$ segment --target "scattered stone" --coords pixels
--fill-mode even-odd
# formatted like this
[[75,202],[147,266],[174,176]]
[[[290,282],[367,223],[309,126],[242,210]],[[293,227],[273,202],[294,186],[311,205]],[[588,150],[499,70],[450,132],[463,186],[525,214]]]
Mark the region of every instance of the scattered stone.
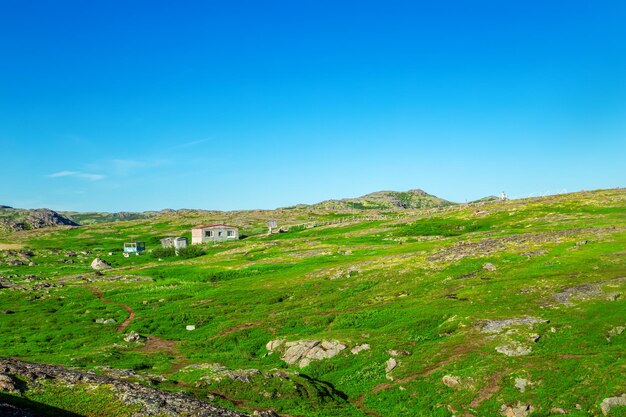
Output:
[[518,378],[515,378],[515,386],[521,393],[525,392],[528,385],[531,385],[530,381],[524,378]]
[[127,335],[125,336],[123,340],[127,342],[137,342],[141,341],[142,338],[139,333],[135,332],[136,331],[132,331]]
[[11,310],[4,310],[3,309],[2,314],[15,314],[15,312]]
[[609,330],[608,334],[607,341],[609,341],[614,337],[620,335],[626,330],[626,326],[616,326]]
[[489,271],[496,271],[497,269],[497,267],[491,263],[487,263],[483,264],[483,269]]
[[506,417],[526,417],[535,410],[533,406],[529,404],[523,404],[519,402],[516,406],[511,406],[503,404],[500,410],[500,414]]
[[252,416],[259,417],[280,417],[276,412],[269,410],[271,411],[261,411],[255,410],[252,415]]
[[407,356],[411,355],[411,352],[407,350],[388,350],[387,353],[393,357],[403,356]]
[[0,373],[0,391],[3,392],[7,392],[17,394],[21,393],[20,392],[16,385],[16,382],[12,376]]
[[552,407],[550,411],[551,414],[567,414],[567,413],[563,408],[557,407]]
[[287,363],[292,365],[297,363],[300,368],[307,366],[311,361],[316,360],[328,359],[333,357],[346,348],[346,346],[335,340],[328,341],[310,340],[302,340],[300,341],[289,342],[285,343],[286,350],[281,358]]
[[351,349],[351,353],[355,355],[361,352],[362,351],[368,350],[370,349],[370,345],[368,344],[363,344],[355,346]]
[[614,397],[610,397],[606,398],[601,402],[600,407],[603,414],[607,415],[612,408],[618,406],[626,406],[626,392],[620,396]]
[[269,351],[273,351],[283,344],[285,341],[285,339],[276,339],[278,340],[273,340],[267,343],[266,345],[266,349]]
[[541,335],[539,334],[533,333],[535,334],[530,334],[529,337],[532,342],[537,343],[541,337]]
[[100,258],[96,258],[92,261],[91,266],[91,268],[95,270],[110,269],[111,265],[107,262]]
[[186,325],[186,330],[188,331],[192,331],[196,329],[196,326],[194,325]]
[[549,323],[549,320],[546,320],[535,317],[530,316],[526,316],[521,318],[515,318],[495,320],[486,320],[482,322],[481,333],[500,333],[506,328],[513,326],[524,325],[532,325],[540,323]]
[[513,342],[512,344],[498,346],[494,349],[498,352],[504,354],[508,356],[522,356],[531,353],[531,348],[523,345],[517,342]]
[[116,323],[116,320],[112,318],[104,319],[106,318],[97,318],[95,321],[95,323],[102,324],[111,324]]
[[583,240],[576,242],[575,246],[582,246],[587,244],[590,242],[587,240]]
[[442,379],[443,384],[449,387],[453,388],[459,385],[460,383],[460,378],[456,376],[449,375],[445,375]]
[[397,367],[398,363],[396,359],[394,358],[390,358],[386,361],[385,366],[385,370],[388,374],[390,372]]

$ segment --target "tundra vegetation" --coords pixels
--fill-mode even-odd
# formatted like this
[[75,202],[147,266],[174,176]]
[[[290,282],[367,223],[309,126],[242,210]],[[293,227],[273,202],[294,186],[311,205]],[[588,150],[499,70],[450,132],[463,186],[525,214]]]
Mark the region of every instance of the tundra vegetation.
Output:
[[[274,410],[280,415],[317,417],[354,416],[544,416],[553,414],[626,416],[626,190],[615,189],[519,200],[415,209],[407,195],[397,196],[403,208],[353,201],[269,211],[230,212],[172,211],[132,220],[3,232],[0,256],[0,314],[0,349],[0,356],[91,372],[169,392],[180,393],[230,409],[251,413],[255,410]],[[72,388],[52,380],[32,384],[28,375],[4,375],[0,365],[0,403],[39,405],[43,415],[136,416],[140,405],[124,402],[110,385],[78,383]],[[207,245],[182,257],[162,254],[122,257],[123,241],[146,241],[148,249],[156,250],[163,236],[187,236],[194,225],[220,221],[240,225],[245,239]],[[317,227],[297,226],[284,233],[266,235],[264,221],[277,218],[279,225],[317,223]],[[89,266],[96,256],[112,266],[96,272]]]

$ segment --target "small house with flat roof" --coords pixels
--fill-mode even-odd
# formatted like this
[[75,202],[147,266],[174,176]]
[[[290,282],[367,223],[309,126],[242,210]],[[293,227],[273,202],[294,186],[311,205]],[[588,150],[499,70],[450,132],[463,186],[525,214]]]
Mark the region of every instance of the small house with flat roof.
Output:
[[210,242],[233,240],[237,240],[239,237],[239,227],[222,224],[209,224],[211,225],[199,226],[192,229],[192,244],[198,244]]

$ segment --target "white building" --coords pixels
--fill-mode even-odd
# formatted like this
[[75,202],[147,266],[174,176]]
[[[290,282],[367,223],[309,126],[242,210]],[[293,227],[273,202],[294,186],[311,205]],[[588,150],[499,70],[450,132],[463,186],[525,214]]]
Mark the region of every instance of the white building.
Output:
[[237,240],[239,237],[239,228],[235,226],[231,226],[223,224],[210,224],[212,225],[199,226],[192,229],[192,244],[199,244],[209,242],[232,240]]

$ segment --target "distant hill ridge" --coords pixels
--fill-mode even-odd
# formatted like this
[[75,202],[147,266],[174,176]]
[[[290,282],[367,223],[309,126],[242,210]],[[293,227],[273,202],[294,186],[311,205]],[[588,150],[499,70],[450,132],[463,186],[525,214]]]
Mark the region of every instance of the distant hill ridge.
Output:
[[[27,230],[45,227],[65,225],[74,226],[135,220],[150,219],[161,215],[173,213],[210,212],[209,210],[197,210],[183,209],[179,210],[167,209],[156,211],[132,212],[98,212],[54,211],[46,208],[42,209],[18,209],[0,204],[0,230],[9,231]],[[428,208],[448,206],[454,203],[427,193],[419,188],[406,191],[379,191],[370,193],[360,197],[329,200],[309,205],[301,204],[283,209],[307,209],[337,211],[368,210],[395,210]]]
[[314,208],[332,210],[345,210],[392,209],[414,209],[440,207],[455,204],[454,203],[427,193],[419,188],[406,191],[380,191],[371,193],[355,198],[348,198],[336,200],[327,200],[319,203],[308,205],[302,204],[287,208]]

